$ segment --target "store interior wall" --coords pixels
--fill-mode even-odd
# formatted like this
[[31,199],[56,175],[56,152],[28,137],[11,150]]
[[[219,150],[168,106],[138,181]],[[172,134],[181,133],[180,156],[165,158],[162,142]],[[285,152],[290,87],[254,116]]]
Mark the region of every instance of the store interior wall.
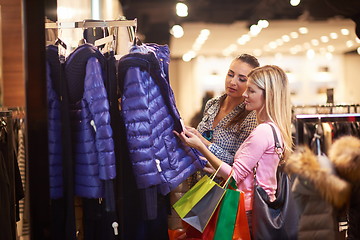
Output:
[[0,104],[2,106],[12,107],[25,106],[25,92],[24,69],[23,35],[21,0],[0,0],[1,12],[1,38],[0,42],[2,51],[1,70],[1,89],[0,89],[2,97]]

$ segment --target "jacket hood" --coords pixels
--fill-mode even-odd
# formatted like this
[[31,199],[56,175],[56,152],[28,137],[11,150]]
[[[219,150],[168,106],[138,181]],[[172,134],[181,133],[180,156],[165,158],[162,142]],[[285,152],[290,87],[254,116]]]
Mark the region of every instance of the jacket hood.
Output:
[[[331,167],[331,161],[330,163],[325,156],[321,160],[323,162],[321,165],[319,161],[321,159],[311,151],[309,147],[305,146],[300,146],[294,153],[290,155],[285,166],[285,171],[289,173],[297,175],[303,179],[305,179],[313,183],[315,189],[319,192],[324,199],[336,207],[340,208],[345,205],[348,201],[350,195],[351,189],[351,185],[346,181],[342,179],[332,172]],[[324,164],[324,160],[329,162]],[[328,164],[328,166],[324,165]]]
[[352,136],[345,136],[336,140],[331,146],[329,150],[329,156],[340,177],[347,180],[351,183],[355,183],[360,181],[360,139]]

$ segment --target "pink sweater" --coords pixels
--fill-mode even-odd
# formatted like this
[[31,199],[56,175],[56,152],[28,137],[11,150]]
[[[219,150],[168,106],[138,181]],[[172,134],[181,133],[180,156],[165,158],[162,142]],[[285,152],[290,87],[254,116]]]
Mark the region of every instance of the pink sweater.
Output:
[[[268,123],[263,123],[258,125],[240,147],[237,151],[235,155],[233,167],[229,165],[225,163],[222,164],[219,173],[225,180],[233,168],[233,176],[237,183],[238,190],[244,192],[245,196],[245,211],[252,210],[253,188],[254,180],[253,169],[259,161],[259,164],[257,170],[257,180],[259,184],[268,194],[271,200],[275,200],[275,194],[277,186],[276,176],[276,172],[279,161],[278,155],[274,152],[274,138],[272,130]],[[283,141],[279,130],[275,124],[271,123],[275,128],[280,144],[283,145]]]

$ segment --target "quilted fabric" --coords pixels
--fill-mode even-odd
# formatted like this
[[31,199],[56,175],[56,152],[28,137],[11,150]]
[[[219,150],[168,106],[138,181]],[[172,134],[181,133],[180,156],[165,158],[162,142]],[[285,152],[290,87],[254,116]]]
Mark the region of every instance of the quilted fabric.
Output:
[[[66,60],[65,65],[65,78],[69,85],[71,130],[73,154],[73,158],[75,169],[75,195],[90,198],[97,198],[104,197],[104,180],[114,179],[116,175],[114,148],[110,123],[109,105],[106,90],[104,86],[104,76],[101,62],[105,57],[93,46],[86,44],[76,49]],[[62,177],[61,134],[60,109],[58,96],[49,82],[55,77],[51,72],[56,70],[56,68],[49,67],[48,82],[49,120],[50,186],[51,198],[57,198],[62,196]]]
[[49,162],[49,171],[50,197],[53,199],[57,199],[63,197],[63,182],[62,169],[63,171],[62,162],[62,147],[61,128],[61,124],[60,99],[56,89],[60,88],[54,84],[59,82],[59,68],[55,66],[59,66],[59,60],[57,51],[57,47],[53,46],[48,46],[46,54],[47,54],[46,73],[47,87],[48,109],[48,140]]
[[205,164],[198,157],[195,151],[181,142],[173,132],[174,129],[181,131],[180,117],[175,105],[173,94],[168,81],[165,76],[154,53],[150,52],[146,54],[142,53],[131,53],[123,57],[119,62],[120,70],[120,77],[123,82],[122,107],[122,115],[124,119],[127,133],[127,141],[133,168],[137,183],[138,188],[142,189],[157,185],[159,186],[159,192],[164,195],[168,193],[177,186],[198,169],[202,168]]

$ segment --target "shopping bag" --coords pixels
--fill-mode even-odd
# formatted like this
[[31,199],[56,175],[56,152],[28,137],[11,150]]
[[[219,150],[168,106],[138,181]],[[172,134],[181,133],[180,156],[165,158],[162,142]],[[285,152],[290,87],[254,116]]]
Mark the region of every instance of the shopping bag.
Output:
[[[250,234],[247,221],[245,209],[244,195],[243,192],[235,190],[230,187],[226,187],[226,192],[221,202],[220,207],[219,213],[216,225],[215,232],[213,239],[216,240],[222,240],[243,239],[250,240]],[[232,177],[231,178],[231,182],[235,182]]]
[[237,214],[234,230],[233,236],[232,239],[235,240],[250,240],[251,238],[248,222],[248,221],[245,208],[245,196],[243,192],[240,192],[240,199]]
[[190,225],[185,222],[183,222],[183,225],[185,229],[186,233],[186,239],[197,240],[209,240],[213,239],[215,231],[216,225],[217,220],[219,211],[219,204],[215,211],[206,227],[205,228],[203,232],[201,232],[196,229]]
[[211,178],[206,175],[178,200],[173,206],[174,210],[178,213],[181,219],[199,231],[203,232],[208,223],[225,193],[225,189],[219,185],[213,180],[217,173],[220,168],[220,166]]

